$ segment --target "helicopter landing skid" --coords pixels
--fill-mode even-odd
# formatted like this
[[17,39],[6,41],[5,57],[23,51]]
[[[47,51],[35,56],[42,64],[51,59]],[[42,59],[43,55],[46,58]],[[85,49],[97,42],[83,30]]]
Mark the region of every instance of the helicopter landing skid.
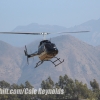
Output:
[[[51,61],[55,66],[55,67],[64,62],[64,58],[62,62],[60,59],[61,58],[53,57],[57,59],[55,61],[49,60],[46,61]],[[59,61],[59,63],[57,65],[56,62]]]
[[41,65],[44,61],[38,61],[40,62],[36,63],[36,66],[33,68],[35,68]]
[[[62,62],[60,59],[61,58],[53,57],[57,59],[55,61],[49,60],[45,60],[46,61],[51,61],[54,65],[55,67],[64,62],[64,58]],[[41,65],[44,61],[44,60],[42,61],[38,61],[40,62],[36,63],[36,66],[33,68],[35,68]],[[58,61],[60,62],[58,64],[54,64]]]

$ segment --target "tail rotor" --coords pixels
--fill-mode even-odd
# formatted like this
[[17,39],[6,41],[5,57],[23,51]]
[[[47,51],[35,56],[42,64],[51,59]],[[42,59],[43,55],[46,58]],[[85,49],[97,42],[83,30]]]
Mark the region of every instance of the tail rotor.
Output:
[[28,57],[27,48],[25,44],[25,49],[24,52],[26,57],[27,55],[27,62],[29,65]]

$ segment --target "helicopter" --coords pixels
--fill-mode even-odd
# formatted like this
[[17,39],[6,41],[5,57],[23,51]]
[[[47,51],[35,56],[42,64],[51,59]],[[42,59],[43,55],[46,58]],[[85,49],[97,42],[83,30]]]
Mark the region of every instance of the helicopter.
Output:
[[[60,58],[56,57],[56,56],[59,52],[59,51],[55,44],[50,41],[51,40],[46,40],[45,37],[45,35],[48,35],[52,33],[43,32],[41,33],[25,32],[0,32],[0,33],[5,34],[23,34],[38,35],[43,35],[44,39],[41,41],[40,42],[38,48],[38,50],[33,53],[29,54],[28,55],[26,44],[25,46],[25,50],[24,51],[26,58],[27,56],[27,61],[29,65],[28,58],[30,58],[36,56],[38,56],[40,60],[40,61],[37,62],[35,67],[33,68],[35,68],[41,65],[41,63],[42,65],[44,61],[50,61],[55,67],[64,62],[64,58],[61,62]],[[76,32],[60,32],[57,34],[64,33],[77,33],[90,32],[88,31],[78,31]],[[55,58],[55,60],[53,61],[50,59]],[[55,63],[58,62],[57,64]]]

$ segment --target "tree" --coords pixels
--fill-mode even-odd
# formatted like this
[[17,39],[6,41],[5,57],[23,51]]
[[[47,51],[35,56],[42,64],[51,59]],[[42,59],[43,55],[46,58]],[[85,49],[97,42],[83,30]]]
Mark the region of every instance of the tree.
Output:
[[0,81],[0,87],[3,88],[9,88],[10,86],[10,84],[3,80],[4,81]]
[[32,89],[33,87],[27,80],[25,83],[25,88],[27,88]]
[[99,100],[100,100],[100,91],[98,82],[94,79],[92,80],[94,81],[90,81],[90,84],[92,88],[93,94],[94,96],[95,94],[95,97]]
[[93,90],[96,91],[94,90],[99,90],[99,85],[95,79],[92,80],[94,81],[90,81],[90,84]]

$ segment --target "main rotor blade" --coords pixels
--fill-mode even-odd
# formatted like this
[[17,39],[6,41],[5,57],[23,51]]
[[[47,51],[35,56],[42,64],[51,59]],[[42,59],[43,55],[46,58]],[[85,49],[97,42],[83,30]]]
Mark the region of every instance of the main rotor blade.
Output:
[[91,32],[89,31],[76,31],[74,32],[60,32],[57,34],[66,33],[80,33]]
[[24,34],[37,35],[46,35],[51,33],[47,33],[45,32],[39,33],[27,32],[0,32],[0,34]]
[[[0,32],[0,34],[23,34],[36,35],[47,35],[52,33],[43,32],[39,33],[29,32]],[[54,32],[57,34],[61,34],[62,33],[62,34],[65,33],[80,33],[91,32],[89,31],[77,31],[73,32],[57,32],[58,33]]]

